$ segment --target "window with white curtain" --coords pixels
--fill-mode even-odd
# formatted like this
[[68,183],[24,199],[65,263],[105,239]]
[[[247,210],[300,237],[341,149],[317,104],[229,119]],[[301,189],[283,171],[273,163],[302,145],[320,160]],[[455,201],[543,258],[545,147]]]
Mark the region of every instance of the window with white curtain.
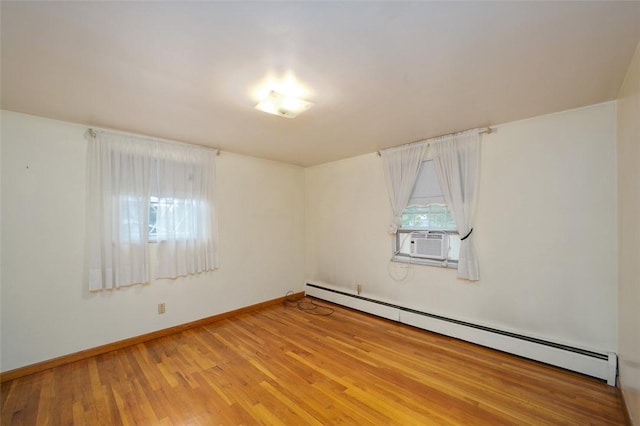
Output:
[[[489,133],[491,129],[482,130],[473,129],[466,131],[442,136],[398,147],[385,149],[380,152],[389,193],[392,219],[388,232],[394,236],[393,260],[413,261],[416,257],[422,259],[419,263],[432,263],[434,258],[443,266],[453,266],[457,256],[457,277],[471,281],[479,280],[479,263],[474,247],[473,224],[478,183],[480,152],[480,133]],[[433,161],[424,161],[425,152]],[[463,236],[455,237],[456,232]],[[452,228],[454,222],[456,231]]]
[[155,241],[158,263],[154,278],[173,278],[215,269],[217,265],[217,245],[215,207],[215,159],[217,151],[206,148],[104,131],[88,132],[89,146],[88,152],[89,270],[89,290],[103,290],[150,281],[149,262],[149,241]]
[[[433,160],[429,158],[421,162],[416,181],[406,208],[402,211],[402,222],[399,226],[393,242],[394,246],[394,260],[431,265],[457,267],[460,244],[460,239],[455,222],[448,208],[438,181]],[[447,240],[446,261],[412,256],[412,234],[417,231],[430,231],[440,234]]]

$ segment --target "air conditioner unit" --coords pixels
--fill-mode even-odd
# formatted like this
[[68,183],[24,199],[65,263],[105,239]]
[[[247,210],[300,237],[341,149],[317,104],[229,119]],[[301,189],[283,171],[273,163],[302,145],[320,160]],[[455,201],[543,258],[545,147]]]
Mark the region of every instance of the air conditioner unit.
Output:
[[417,231],[411,233],[411,237],[410,252],[412,257],[416,257],[423,258],[443,260],[447,258],[449,249],[449,238],[446,233],[429,231]]

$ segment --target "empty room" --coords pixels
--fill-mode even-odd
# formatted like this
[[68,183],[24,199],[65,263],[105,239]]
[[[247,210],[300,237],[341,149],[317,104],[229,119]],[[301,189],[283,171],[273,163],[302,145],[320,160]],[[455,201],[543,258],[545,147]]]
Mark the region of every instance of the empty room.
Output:
[[640,1],[511,2],[299,1],[131,1],[0,1],[0,424],[5,425],[320,425],[343,424],[372,425],[640,425]]

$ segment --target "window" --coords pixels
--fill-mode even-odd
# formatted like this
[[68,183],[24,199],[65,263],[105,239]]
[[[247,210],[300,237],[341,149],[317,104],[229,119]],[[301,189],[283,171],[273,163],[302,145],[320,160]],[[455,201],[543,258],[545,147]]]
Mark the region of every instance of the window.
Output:
[[[452,267],[456,267],[460,248],[460,238],[453,218],[450,213],[439,185],[433,160],[428,159],[422,162],[412,194],[407,207],[402,214],[402,223],[396,234],[394,242],[394,260],[415,263]],[[444,259],[440,259],[430,251],[426,252],[416,249],[420,242],[413,237],[426,237],[425,231],[429,231],[433,240],[438,242],[438,248],[444,247]],[[412,234],[417,231],[423,231],[419,234]],[[414,248],[412,253],[412,243]]]
[[87,234],[89,253],[89,290],[94,291],[117,288],[121,286],[151,282],[148,242],[152,239],[158,243],[153,249],[157,254],[157,264],[153,267],[154,278],[174,278],[212,270],[217,267],[217,243],[215,209],[215,164],[216,150],[99,130],[88,132],[90,142],[88,150],[88,181],[92,189],[88,195],[89,230]]
[[193,222],[195,218],[199,217],[198,213],[198,209],[203,210],[202,202],[192,199],[170,198],[161,198],[150,196],[149,211],[148,235],[150,243],[164,240],[170,235],[174,235],[176,239],[181,240],[198,237],[197,230]]

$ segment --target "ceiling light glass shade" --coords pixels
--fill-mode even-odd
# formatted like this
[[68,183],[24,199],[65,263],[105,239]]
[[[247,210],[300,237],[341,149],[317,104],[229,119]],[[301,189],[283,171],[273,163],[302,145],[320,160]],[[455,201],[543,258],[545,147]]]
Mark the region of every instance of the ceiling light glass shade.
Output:
[[295,97],[284,95],[275,91],[270,91],[266,97],[254,107],[257,109],[267,113],[289,118],[293,118],[310,108],[313,104],[307,101]]

